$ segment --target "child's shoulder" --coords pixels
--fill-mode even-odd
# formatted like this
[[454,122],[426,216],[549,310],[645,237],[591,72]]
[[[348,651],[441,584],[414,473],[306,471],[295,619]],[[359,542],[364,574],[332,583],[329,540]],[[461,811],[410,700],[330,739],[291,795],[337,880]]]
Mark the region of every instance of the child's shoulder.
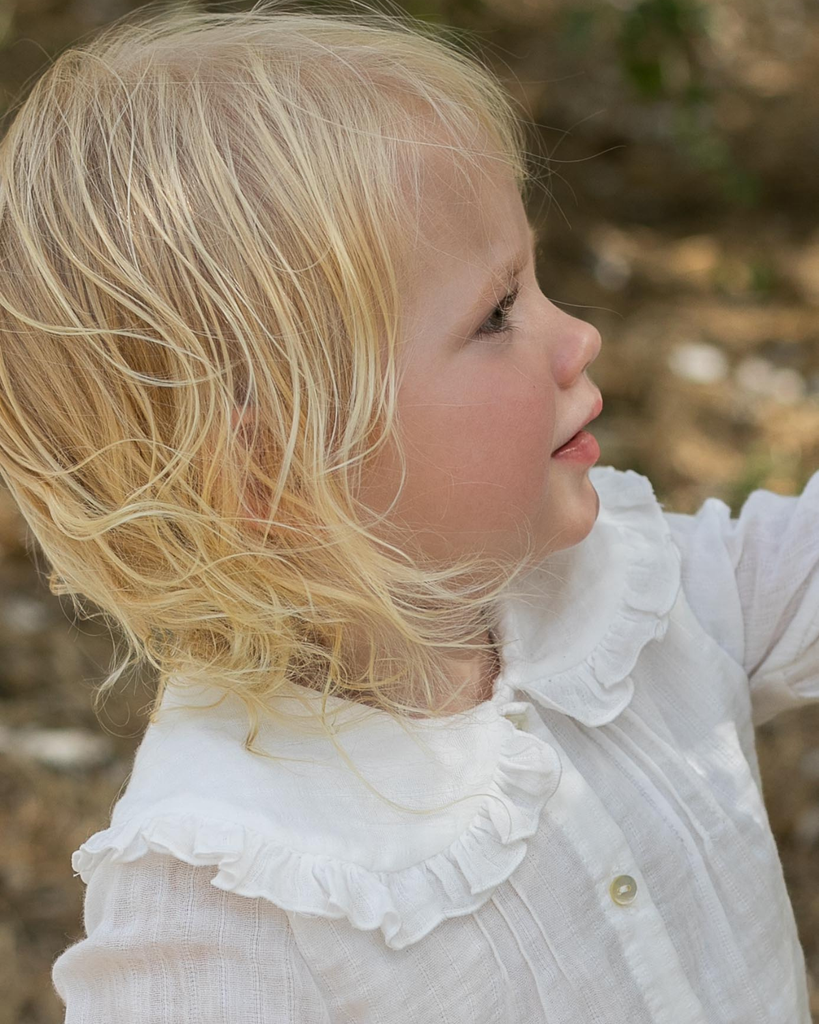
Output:
[[556,789],[561,771],[555,749],[512,725],[491,703],[457,717],[457,730],[430,720],[417,720],[412,735],[381,712],[342,700],[349,713],[337,737],[363,778],[356,777],[325,736],[297,736],[265,719],[253,744],[278,759],[253,754],[242,745],[249,720],[233,697],[215,709],[171,711],[172,705],[212,703],[215,691],[199,687],[178,693],[162,707],[167,711],[148,727],[136,755],[128,786],[114,808],[109,828],[92,835],[72,856],[72,865],[87,884],[102,859],[129,863],[153,849],[193,865],[214,865],[213,886],[242,895],[262,897],[284,909],[326,918],[346,917],[361,929],[381,928],[386,944],[397,950],[421,938],[442,920],[475,910],[519,863],[522,838],[534,834],[542,807]]

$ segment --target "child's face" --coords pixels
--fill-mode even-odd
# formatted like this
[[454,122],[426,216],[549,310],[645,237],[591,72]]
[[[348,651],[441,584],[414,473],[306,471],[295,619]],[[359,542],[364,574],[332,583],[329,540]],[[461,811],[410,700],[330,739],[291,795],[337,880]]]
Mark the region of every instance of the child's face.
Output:
[[[526,211],[514,181],[487,163],[486,176],[469,172],[476,188],[475,198],[456,175],[449,156],[434,149],[426,165],[421,230],[414,264],[415,278],[407,285],[405,374],[397,402],[407,449],[407,478],[400,501],[389,515],[391,523],[399,516],[426,553],[445,561],[454,553],[481,548],[496,555],[514,558],[523,552],[517,526],[531,530],[539,555],[573,546],[587,535],[597,519],[600,501],[588,477],[589,463],[552,458],[552,453],[600,409],[600,394],[585,372],[600,351],[601,337],[593,326],[562,311],[545,296],[536,280],[533,247]],[[508,314],[512,332],[478,336],[481,325],[498,326],[505,322],[497,307],[516,282],[489,282],[489,270],[520,254],[524,260],[519,293]],[[364,502],[380,510],[387,508],[399,478],[397,463],[386,456],[365,475]]]

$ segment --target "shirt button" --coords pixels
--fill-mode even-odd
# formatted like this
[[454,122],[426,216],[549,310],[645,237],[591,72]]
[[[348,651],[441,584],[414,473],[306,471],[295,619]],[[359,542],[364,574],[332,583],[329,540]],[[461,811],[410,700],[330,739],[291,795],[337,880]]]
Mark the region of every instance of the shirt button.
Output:
[[636,897],[637,889],[637,884],[633,877],[626,875],[619,875],[613,879],[610,885],[610,893],[614,902],[620,905],[627,905],[633,902]]

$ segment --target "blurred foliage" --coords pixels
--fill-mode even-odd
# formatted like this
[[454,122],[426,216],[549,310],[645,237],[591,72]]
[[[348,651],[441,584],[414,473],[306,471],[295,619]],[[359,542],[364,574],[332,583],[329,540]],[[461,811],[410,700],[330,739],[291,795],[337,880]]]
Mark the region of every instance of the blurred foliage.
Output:
[[562,43],[581,54],[599,29],[613,40],[612,57],[616,60],[623,78],[633,89],[635,96],[648,104],[661,104],[672,108],[672,139],[694,166],[710,173],[719,181],[724,198],[739,207],[752,208],[760,201],[762,183],[759,177],[746,169],[734,156],[730,142],[714,123],[713,110],[716,88],[709,80],[701,52],[710,45],[713,9],[699,0],[640,0],[632,5],[601,4],[580,6],[568,4],[561,9],[558,25]]

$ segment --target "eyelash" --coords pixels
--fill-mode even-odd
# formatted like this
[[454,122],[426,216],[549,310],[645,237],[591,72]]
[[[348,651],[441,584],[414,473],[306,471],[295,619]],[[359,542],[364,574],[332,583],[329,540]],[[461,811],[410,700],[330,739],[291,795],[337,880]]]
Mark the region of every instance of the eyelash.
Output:
[[[515,325],[508,320],[508,315],[520,291],[520,285],[516,285],[513,290],[508,293],[495,308],[480,329],[476,332],[476,336],[481,336],[503,334],[510,333],[515,330]],[[487,325],[496,314],[501,316],[501,326],[497,327],[487,327]]]

